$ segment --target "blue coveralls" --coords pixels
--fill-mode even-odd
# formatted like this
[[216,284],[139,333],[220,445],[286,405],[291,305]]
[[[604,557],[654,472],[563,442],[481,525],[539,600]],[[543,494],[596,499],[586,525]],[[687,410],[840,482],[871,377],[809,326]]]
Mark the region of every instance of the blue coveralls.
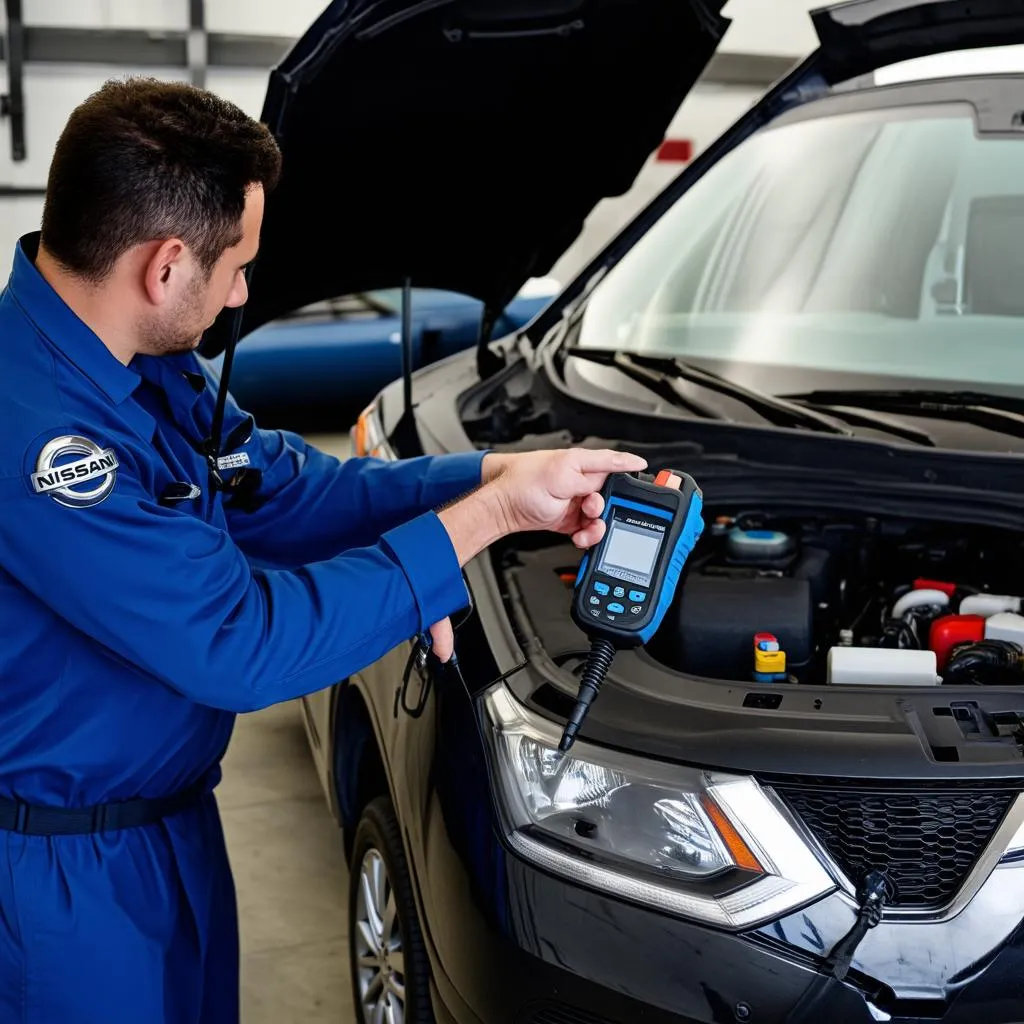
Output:
[[[204,779],[213,788],[236,715],[329,686],[468,603],[462,573],[448,535],[432,510],[480,483],[482,453],[384,463],[370,459],[335,460],[286,432],[256,430],[236,451],[257,488],[211,493],[201,444],[209,433],[215,397],[212,379],[194,354],[119,362],[51,289],[34,265],[38,234],[20,239],[8,288],[0,296],[0,796],[33,804],[80,807],[169,795]],[[42,836],[0,830],[0,1021],[64,1024],[232,1024],[238,1017],[236,903],[215,797],[209,791],[187,809],[156,824],[88,835]],[[225,437],[246,417],[229,401]],[[71,485],[53,470],[73,466]]]

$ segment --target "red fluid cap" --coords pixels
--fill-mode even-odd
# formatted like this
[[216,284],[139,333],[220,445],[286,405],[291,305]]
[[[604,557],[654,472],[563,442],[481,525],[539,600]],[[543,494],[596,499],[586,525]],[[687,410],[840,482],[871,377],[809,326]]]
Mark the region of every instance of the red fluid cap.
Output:
[[957,588],[957,584],[921,578],[914,580],[913,587],[916,590],[929,589],[941,591],[951,598],[953,597]]
[[978,615],[948,615],[936,619],[932,624],[929,637],[929,647],[936,655],[939,669],[943,668],[947,661],[951,650],[955,645],[964,642],[975,642],[983,639],[985,630],[985,618]]

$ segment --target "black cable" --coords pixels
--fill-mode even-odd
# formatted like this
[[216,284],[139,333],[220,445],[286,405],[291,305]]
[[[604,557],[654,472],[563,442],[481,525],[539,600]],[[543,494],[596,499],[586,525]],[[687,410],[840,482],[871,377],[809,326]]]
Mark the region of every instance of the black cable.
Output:
[[826,972],[817,973],[786,1017],[784,1024],[799,1024],[805,1020],[810,1024],[817,1024],[820,1019],[820,1002],[828,990],[831,979],[840,983],[845,981],[857,949],[868,932],[880,923],[885,905],[893,899],[894,893],[891,885],[885,874],[879,871],[870,871],[864,877],[858,890],[859,904],[857,916],[854,925],[832,948],[825,960],[824,967]]
[[614,646],[606,639],[594,638],[591,643],[591,647],[582,676],[575,705],[566,725],[559,746],[560,752],[566,753],[572,745],[586,715],[598,694],[616,653]]

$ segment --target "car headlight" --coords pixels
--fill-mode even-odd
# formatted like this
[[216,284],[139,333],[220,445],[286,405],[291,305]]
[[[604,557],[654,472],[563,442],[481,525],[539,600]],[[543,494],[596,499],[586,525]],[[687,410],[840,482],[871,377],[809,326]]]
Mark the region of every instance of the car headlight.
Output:
[[577,741],[571,755],[561,756],[557,750],[560,733],[554,724],[524,708],[501,683],[484,695],[490,750],[508,840],[514,851],[546,870],[633,901],[732,930],[753,928],[832,892],[837,886],[777,800],[752,778],[701,771],[627,755]]
[[376,399],[363,410],[350,432],[353,450],[357,456],[369,456],[386,461],[393,461],[397,457],[387,440],[381,421],[378,400]]

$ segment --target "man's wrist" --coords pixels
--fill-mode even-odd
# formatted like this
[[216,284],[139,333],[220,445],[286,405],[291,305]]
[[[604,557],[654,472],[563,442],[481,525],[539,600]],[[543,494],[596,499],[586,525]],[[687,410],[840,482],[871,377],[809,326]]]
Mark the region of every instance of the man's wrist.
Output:
[[516,531],[516,523],[500,486],[494,483],[488,483],[438,512],[438,516],[448,533],[460,564],[464,565],[492,543]]
[[481,483],[485,484],[493,482],[509,467],[511,460],[515,458],[515,454],[505,453],[488,452],[483,458],[481,466]]

